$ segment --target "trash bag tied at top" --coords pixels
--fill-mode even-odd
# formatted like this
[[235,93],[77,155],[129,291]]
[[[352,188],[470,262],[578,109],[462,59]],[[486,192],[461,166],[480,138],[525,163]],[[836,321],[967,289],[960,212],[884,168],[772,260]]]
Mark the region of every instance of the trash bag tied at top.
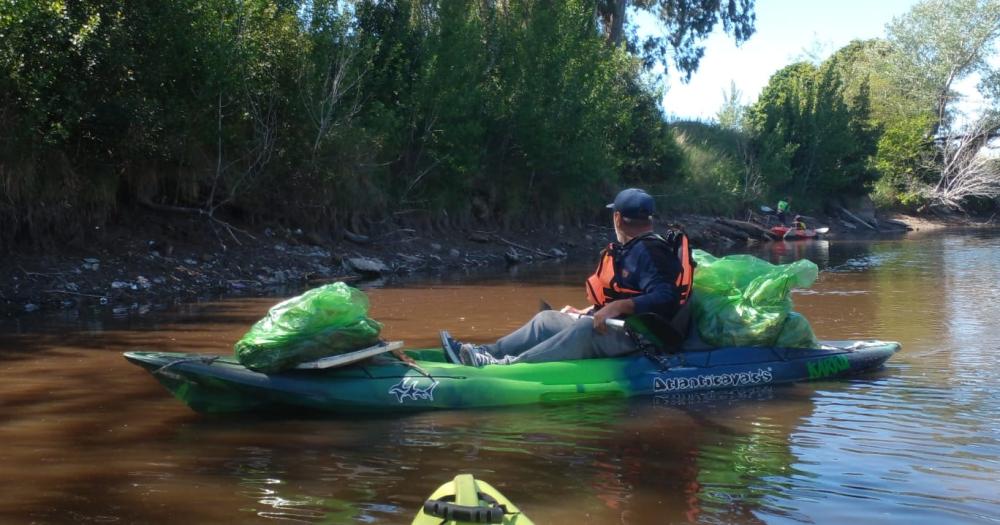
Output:
[[807,348],[816,348],[818,343],[806,319],[798,314],[792,315],[791,291],[795,288],[808,288],[818,277],[818,267],[809,260],[800,260],[789,264],[775,265],[749,255],[733,255],[719,258],[701,250],[695,250],[693,255],[697,263],[692,304],[694,320],[702,340],[713,346],[777,346]]
[[380,323],[368,317],[369,301],[364,293],[340,281],[316,288],[273,306],[265,317],[259,320],[234,347],[237,358],[246,367],[256,371],[271,373],[292,368],[297,364],[361,349],[376,343],[382,327]]

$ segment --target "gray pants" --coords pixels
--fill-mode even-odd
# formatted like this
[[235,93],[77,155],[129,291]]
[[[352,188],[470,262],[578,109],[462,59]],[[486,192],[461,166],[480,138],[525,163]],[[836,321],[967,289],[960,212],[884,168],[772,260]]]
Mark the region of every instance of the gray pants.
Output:
[[568,315],[555,311],[542,311],[535,315],[529,322],[510,334],[500,339],[494,344],[485,345],[485,349],[498,360],[507,357],[507,361],[512,364],[522,362],[532,363],[604,357],[616,357],[631,353],[637,350],[630,338],[620,329],[609,327],[605,334],[598,334],[593,328],[593,321],[589,318],[575,319]]

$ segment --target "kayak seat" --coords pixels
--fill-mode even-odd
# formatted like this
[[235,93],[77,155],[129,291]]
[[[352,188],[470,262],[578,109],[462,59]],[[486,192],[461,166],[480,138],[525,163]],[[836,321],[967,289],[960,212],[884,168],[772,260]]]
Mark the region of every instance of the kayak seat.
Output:
[[630,316],[625,322],[626,328],[633,337],[639,336],[654,347],[658,351],[662,353],[674,353],[682,351],[683,345],[689,334],[691,322],[691,309],[686,303],[668,320],[663,316],[653,313],[648,313]]

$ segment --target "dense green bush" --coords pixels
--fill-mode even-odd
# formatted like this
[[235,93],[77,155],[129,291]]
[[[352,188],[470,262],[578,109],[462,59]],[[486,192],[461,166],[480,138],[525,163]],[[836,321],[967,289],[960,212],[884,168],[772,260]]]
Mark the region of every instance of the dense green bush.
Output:
[[748,111],[747,117],[765,182],[774,192],[803,196],[858,195],[866,193],[878,175],[873,166],[879,131],[871,126],[868,88],[864,84],[852,100],[846,96],[836,55],[818,67],[806,62],[791,64],[773,75],[756,102]]
[[330,0],[223,0],[44,2],[10,0],[0,8],[0,74],[0,245],[83,235],[87,226],[128,214],[133,207],[292,222],[316,230],[364,226],[366,219],[409,213],[498,221],[521,216],[569,217],[589,214],[624,182],[655,184],[679,176],[683,157],[658,109],[655,93],[641,81],[642,64],[623,47],[608,44],[591,1],[540,2],[535,0],[440,2],[417,0],[338,2]]

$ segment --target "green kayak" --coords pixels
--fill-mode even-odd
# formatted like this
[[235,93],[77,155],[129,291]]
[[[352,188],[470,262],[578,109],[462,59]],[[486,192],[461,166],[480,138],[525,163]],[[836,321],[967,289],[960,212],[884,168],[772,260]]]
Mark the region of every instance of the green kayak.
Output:
[[518,508],[496,489],[486,482],[476,479],[470,474],[456,475],[454,480],[446,483],[433,492],[413,521],[412,525],[457,525],[475,523],[497,523],[507,525],[532,525],[532,523]]
[[125,358],[149,371],[165,388],[198,412],[285,411],[291,409],[335,413],[362,413],[491,407],[641,396],[670,397],[688,392],[765,386],[792,382],[844,377],[878,369],[901,347],[898,343],[875,341],[827,341],[816,349],[752,347],[729,347],[669,355],[658,362],[643,355],[534,364],[494,365],[477,368],[445,362],[442,350],[407,350],[414,363],[407,363],[387,354],[345,367],[264,374],[245,369],[234,357],[155,352],[125,352]]

